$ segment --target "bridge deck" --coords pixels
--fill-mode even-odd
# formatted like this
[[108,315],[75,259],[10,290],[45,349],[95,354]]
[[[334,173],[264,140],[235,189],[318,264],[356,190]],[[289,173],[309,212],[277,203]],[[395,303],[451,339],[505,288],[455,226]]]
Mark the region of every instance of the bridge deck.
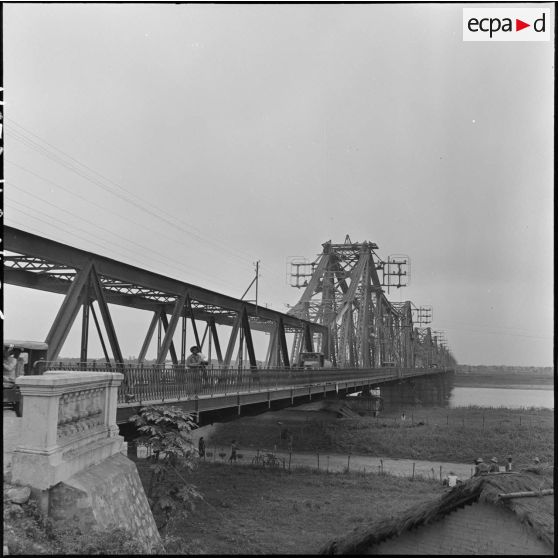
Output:
[[[328,368],[307,370],[295,369],[207,369],[193,370],[177,367],[172,369],[157,367],[127,367],[117,370],[124,374],[124,379],[119,389],[117,422],[121,423],[137,411],[138,407],[149,404],[176,404],[185,410],[195,413],[267,402],[292,399],[299,397],[343,391],[369,386],[373,387],[383,383],[414,377],[445,373],[449,369],[431,368],[415,368],[407,369],[394,367],[367,369],[352,369]],[[95,368],[102,371],[107,368]]]

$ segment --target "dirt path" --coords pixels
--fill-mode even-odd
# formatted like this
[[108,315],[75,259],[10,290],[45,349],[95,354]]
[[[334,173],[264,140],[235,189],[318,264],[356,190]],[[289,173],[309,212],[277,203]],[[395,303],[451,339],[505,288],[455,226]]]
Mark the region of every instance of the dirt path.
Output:
[[[283,451],[277,451],[274,455],[279,459],[285,468],[289,468],[289,461],[291,468],[305,467],[333,472],[343,472],[347,470],[365,473],[377,473],[382,472],[394,475],[407,477],[418,476],[438,479],[443,478],[451,471],[464,480],[469,478],[472,474],[472,465],[459,463],[422,461],[359,455],[327,454],[321,454],[301,452],[288,453]],[[238,460],[238,464],[249,465],[258,453],[252,449],[239,448],[238,454],[242,457]],[[210,455],[206,456],[207,460],[228,462],[230,451],[227,451],[224,457],[218,454],[225,453],[225,449],[214,451],[211,445],[207,450]],[[265,454],[261,450],[260,455]]]

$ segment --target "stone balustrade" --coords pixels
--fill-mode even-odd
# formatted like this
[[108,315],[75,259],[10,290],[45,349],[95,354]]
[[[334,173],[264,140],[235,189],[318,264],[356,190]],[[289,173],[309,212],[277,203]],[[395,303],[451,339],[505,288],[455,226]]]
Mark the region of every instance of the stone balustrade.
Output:
[[20,376],[16,381],[23,397],[23,411],[20,443],[13,452],[12,465],[12,480],[16,483],[29,485],[37,489],[45,490],[81,471],[91,465],[98,463],[120,451],[123,441],[116,424],[117,392],[123,377],[121,373],[65,371],[48,371],[39,376]]

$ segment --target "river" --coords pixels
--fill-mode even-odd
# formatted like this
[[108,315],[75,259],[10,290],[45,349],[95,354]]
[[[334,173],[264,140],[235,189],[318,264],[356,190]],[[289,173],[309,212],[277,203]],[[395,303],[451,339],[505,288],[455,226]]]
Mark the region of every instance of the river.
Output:
[[496,375],[490,376],[443,374],[412,380],[398,384],[380,385],[378,393],[382,397],[383,409],[389,412],[397,411],[402,408],[410,408],[414,406],[451,408],[472,406],[489,407],[525,408],[535,407],[539,408],[554,409],[554,389],[552,377],[537,378],[526,376]]
[[530,386],[522,386],[520,388],[484,387],[452,387],[448,403],[450,408],[467,406],[494,407],[521,408],[538,407],[554,409],[554,393],[553,389],[545,389],[533,388]]

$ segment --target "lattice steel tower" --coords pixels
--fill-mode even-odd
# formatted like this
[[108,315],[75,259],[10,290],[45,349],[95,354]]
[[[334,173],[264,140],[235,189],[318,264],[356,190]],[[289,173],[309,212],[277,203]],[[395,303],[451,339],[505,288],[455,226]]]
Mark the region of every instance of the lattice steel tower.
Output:
[[334,366],[371,368],[394,365],[406,367],[413,367],[413,322],[410,302],[391,304],[385,296],[383,287],[396,288],[406,286],[408,280],[409,259],[405,256],[390,256],[386,262],[375,253],[379,246],[371,242],[353,243],[347,234],[344,244],[332,244],[330,240],[322,245],[323,251],[314,262],[291,262],[292,286],[305,289],[299,301],[288,313],[329,327],[329,342],[323,347],[300,334],[295,335],[291,357],[296,362],[304,344],[304,349],[322,351],[332,362]]

